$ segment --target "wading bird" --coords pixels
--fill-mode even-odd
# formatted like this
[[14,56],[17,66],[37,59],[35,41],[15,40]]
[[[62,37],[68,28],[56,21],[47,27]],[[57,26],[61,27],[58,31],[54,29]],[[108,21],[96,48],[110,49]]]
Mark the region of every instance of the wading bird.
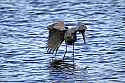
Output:
[[81,33],[83,37],[84,43],[86,43],[85,38],[85,32],[87,28],[84,24],[80,22],[73,28],[69,28],[64,25],[64,21],[59,21],[55,23],[48,26],[49,33],[48,40],[48,44],[47,48],[48,46],[47,53],[54,53],[54,51],[56,56],[58,49],[64,40],[66,44],[66,50],[63,58],[64,58],[66,53],[67,53],[67,45],[73,45],[73,57],[74,55],[74,43],[77,39],[77,35],[76,37],[77,32],[80,32]]

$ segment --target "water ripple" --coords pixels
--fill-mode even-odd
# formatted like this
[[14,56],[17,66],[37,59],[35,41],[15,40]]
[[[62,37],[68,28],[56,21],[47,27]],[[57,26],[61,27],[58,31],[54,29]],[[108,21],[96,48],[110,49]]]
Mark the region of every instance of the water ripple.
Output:
[[[93,83],[97,82],[102,83],[125,83],[124,64],[125,55],[124,57],[125,51],[125,27],[124,29],[125,23],[125,13],[124,8],[125,10],[125,4],[124,0],[105,0],[107,1],[99,0],[83,0],[85,1],[77,0],[70,0],[72,1],[65,0],[59,1],[55,0],[47,1],[49,0],[42,1],[44,0],[29,0],[31,1],[25,0],[0,0],[0,48],[0,82],[11,82],[15,83],[19,82],[23,83],[26,82],[42,83],[40,82],[47,83],[55,82],[60,83],[60,82],[73,83]],[[78,32],[78,40],[75,44],[75,60],[73,63],[72,52],[72,46],[68,46],[68,52],[66,55],[66,60],[64,61],[62,60],[63,54],[65,51],[65,43],[60,47],[57,55],[55,60],[56,64],[54,65],[51,64],[53,55],[51,54],[47,54],[45,49],[48,35],[47,25],[53,22],[60,20],[64,20],[66,25],[70,27],[75,25],[77,22],[82,21],[88,28],[86,32],[86,37],[87,43],[85,46],[81,36]],[[75,63],[75,68],[72,67]]]

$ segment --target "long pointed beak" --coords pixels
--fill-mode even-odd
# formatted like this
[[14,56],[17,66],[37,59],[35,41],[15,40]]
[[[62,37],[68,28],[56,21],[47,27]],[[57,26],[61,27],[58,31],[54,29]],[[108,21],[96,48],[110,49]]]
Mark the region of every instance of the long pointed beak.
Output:
[[85,32],[81,32],[83,37],[84,43],[85,45],[86,43]]
[[86,44],[85,32],[84,31],[83,36],[84,44]]

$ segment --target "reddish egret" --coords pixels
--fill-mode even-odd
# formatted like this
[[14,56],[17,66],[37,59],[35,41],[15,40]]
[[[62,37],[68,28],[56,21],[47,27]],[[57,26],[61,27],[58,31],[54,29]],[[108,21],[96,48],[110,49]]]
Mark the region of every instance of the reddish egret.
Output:
[[83,23],[79,22],[74,28],[70,28],[70,29],[64,25],[64,21],[59,21],[55,23],[48,26],[49,33],[48,42],[48,48],[47,52],[50,53],[54,53],[55,50],[55,56],[56,54],[58,50],[58,49],[64,40],[66,44],[66,50],[64,56],[65,58],[65,54],[67,53],[67,45],[73,45],[73,57],[74,55],[74,43],[77,39],[77,35],[76,37],[77,32],[80,32],[81,33],[83,37],[84,43],[86,43],[85,38],[85,32],[87,28]]

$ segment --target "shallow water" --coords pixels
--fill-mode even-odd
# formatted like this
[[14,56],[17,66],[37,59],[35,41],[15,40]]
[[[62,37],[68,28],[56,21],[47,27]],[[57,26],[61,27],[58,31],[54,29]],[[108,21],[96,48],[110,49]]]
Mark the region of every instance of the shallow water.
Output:
[[[60,0],[62,1],[54,0],[0,0],[0,82],[11,83],[9,82],[16,83],[18,82],[23,83],[81,83],[125,83],[125,10],[125,0],[83,0],[85,1],[79,0]],[[72,24],[80,21],[85,23],[88,28],[86,34],[87,45],[84,45],[81,34],[78,34],[78,40],[75,44],[75,58],[74,63],[76,66],[76,69],[68,67],[68,69],[62,68],[56,69],[50,67],[50,63],[52,59],[53,54],[46,54],[46,49],[45,49],[47,41],[48,34],[47,25],[54,22],[59,20],[64,20],[67,25],[71,23]],[[72,64],[72,49],[71,51],[72,46],[69,46],[67,55],[67,61],[66,65]],[[57,59],[61,59],[65,50],[65,44],[63,43],[58,52]]]

